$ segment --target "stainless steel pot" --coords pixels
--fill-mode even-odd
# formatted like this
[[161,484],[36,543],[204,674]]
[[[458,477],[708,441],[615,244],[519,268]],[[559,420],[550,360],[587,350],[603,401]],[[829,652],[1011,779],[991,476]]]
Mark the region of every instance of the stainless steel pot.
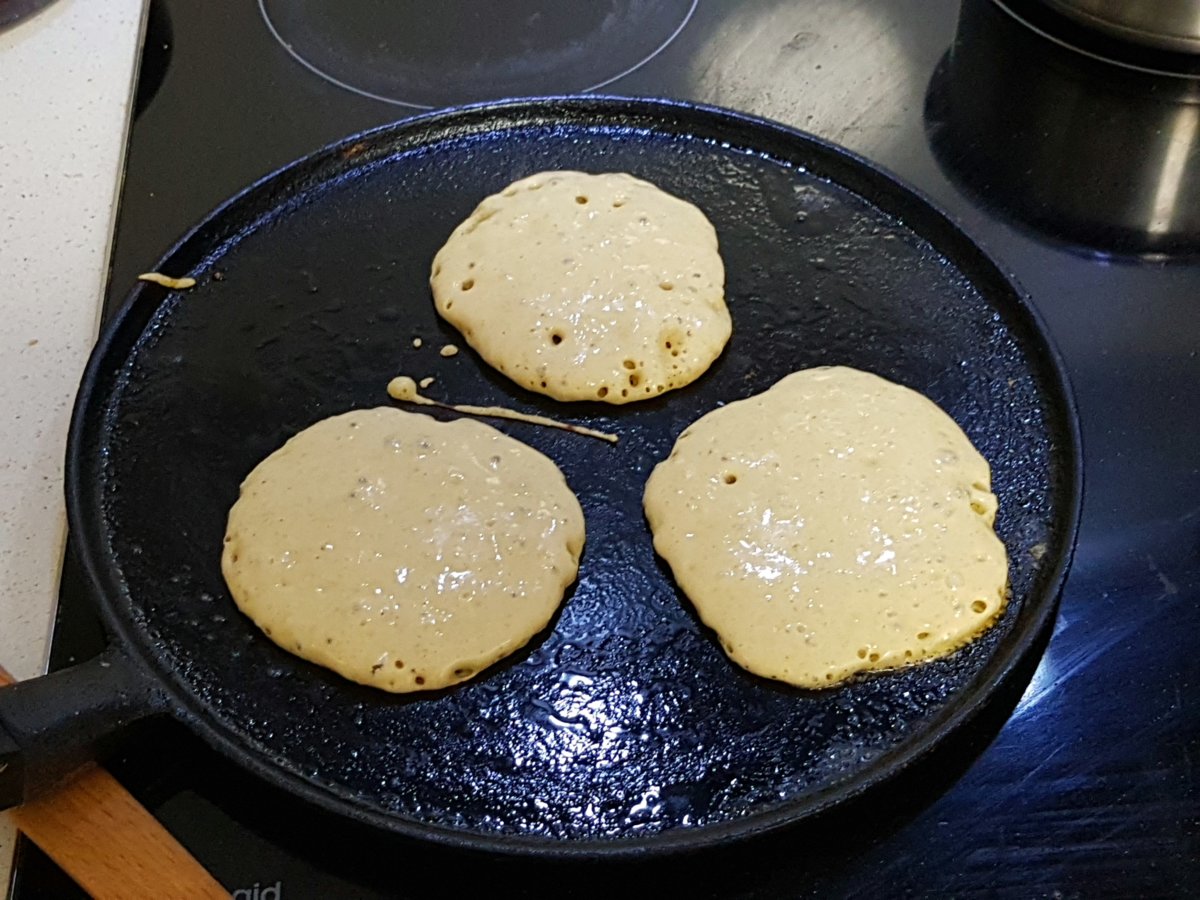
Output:
[[1084,253],[1163,260],[1200,257],[1200,103],[1200,80],[1153,75],[1120,67],[1053,42],[1001,10],[1000,3],[970,0],[963,3],[955,39],[931,79],[926,97],[925,123],[933,154],[948,177],[986,207],[1047,244],[1071,246]]
[[1200,0],[1042,0],[1046,4],[1080,22],[1119,37],[1148,46],[1180,52],[1200,53]]

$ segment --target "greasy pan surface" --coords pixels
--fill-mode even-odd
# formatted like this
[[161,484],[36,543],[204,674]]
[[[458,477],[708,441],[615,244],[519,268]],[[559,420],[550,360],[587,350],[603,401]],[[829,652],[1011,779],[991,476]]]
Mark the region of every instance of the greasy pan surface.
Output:
[[[275,174],[218,210],[159,265],[169,275],[194,274],[199,284],[183,294],[139,286],[96,350],[77,407],[68,467],[71,523],[109,623],[171,689],[181,718],[244,766],[328,808],[378,827],[464,846],[537,853],[639,852],[689,847],[749,834],[807,816],[888,776],[970,717],[1050,621],[1072,545],[1080,492],[1075,414],[1052,351],[1023,299],[983,253],[922,200],[846,152],[784,128],[712,110],[652,102],[593,98],[509,103],[426,117],[359,136]],[[990,461],[1001,508],[996,526],[1010,553],[1013,601],[999,625],[948,659],[815,693],[751,677],[728,661],[655,556],[640,505],[644,480],[687,424],[718,405],[762,391],[792,370],[826,363],[861,367],[925,392],[951,414]],[[226,516],[246,472],[294,433],[324,416],[387,403],[385,384],[397,372],[438,376],[430,395],[568,417],[621,435],[618,445],[514,423],[497,425],[557,460],[584,506],[589,534],[578,585],[549,629],[513,658],[460,687],[414,700],[357,686],[279,650],[234,608],[218,562]],[[622,407],[554,404],[495,375],[470,351],[443,360],[436,348],[460,337],[436,318],[427,285],[430,258],[479,199],[521,176],[549,168],[629,171],[697,204],[716,225],[725,262],[734,333],[726,352],[697,383],[653,401]]]

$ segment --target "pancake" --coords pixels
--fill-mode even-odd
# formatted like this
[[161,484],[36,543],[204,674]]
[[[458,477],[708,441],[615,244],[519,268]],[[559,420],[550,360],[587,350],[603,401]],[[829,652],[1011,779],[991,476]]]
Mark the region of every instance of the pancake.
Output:
[[250,471],[230,512],[222,559],[223,576],[238,607],[282,648],[358,682],[395,692],[435,689],[463,681],[517,649],[547,625],[576,575],[585,535],[582,510],[557,466],[548,457],[484,424],[466,419],[447,422],[390,408],[354,411],[322,420],[296,435]]
[[724,271],[714,227],[697,207],[625,173],[592,174],[566,171],[537,173],[486,199],[458,226],[435,257],[430,282],[438,313],[457,328],[486,362],[522,386],[562,401],[595,400],[618,404],[648,399],[697,379],[721,353],[731,334],[731,319],[724,300]]
[[861,671],[894,667],[951,653],[984,631],[1003,610],[1007,591],[1007,556],[993,528],[997,507],[987,462],[951,418],[923,395],[864,372],[840,366],[794,372],[763,393],[710,412],[688,427],[648,480],[643,501],[657,551],[669,564],[678,583],[733,660],[753,673],[808,688],[828,687]]

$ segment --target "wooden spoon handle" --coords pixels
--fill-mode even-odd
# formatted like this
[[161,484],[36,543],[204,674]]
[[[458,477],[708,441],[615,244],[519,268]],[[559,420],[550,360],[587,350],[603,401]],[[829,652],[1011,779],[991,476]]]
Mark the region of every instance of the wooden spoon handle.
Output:
[[[165,828],[103,768],[90,764],[62,785],[10,812],[19,828],[96,900],[136,900],[166,897],[229,898],[229,894]],[[0,666],[0,685],[10,684],[14,679]]]

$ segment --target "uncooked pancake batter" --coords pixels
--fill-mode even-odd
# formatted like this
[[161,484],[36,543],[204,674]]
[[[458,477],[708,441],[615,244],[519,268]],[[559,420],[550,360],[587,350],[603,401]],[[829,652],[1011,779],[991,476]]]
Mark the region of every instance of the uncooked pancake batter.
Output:
[[[471,415],[506,419],[559,429],[615,443],[619,440],[618,435],[538,415],[519,412],[502,407],[465,404],[451,404],[433,400],[419,393],[417,383],[410,376],[397,376],[390,381],[387,387],[388,395],[399,401],[438,407]],[[429,386],[426,381],[432,383],[433,379],[422,379],[419,386],[423,389]]]
[[993,528],[998,502],[990,489],[990,467],[953,420],[925,396],[870,374],[849,368],[829,367],[793,372],[764,393],[710,412],[687,428],[647,482],[644,503],[656,546],[705,623],[716,631],[729,657],[754,673],[805,687],[826,687],[863,670],[893,667],[950,653],[984,631],[1004,608],[1007,586],[1007,556]]
[[231,509],[222,559],[222,570],[237,605],[279,646],[355,681],[397,692],[434,689],[463,681],[520,647],[547,625],[576,574],[584,540],[583,512],[557,466],[539,452],[484,424],[466,419],[446,423],[390,407],[354,411],[316,422],[262,461],[244,480],[240,497]]
[[724,271],[714,227],[697,207],[623,172],[595,175],[561,170],[532,175],[485,199],[454,232],[435,258],[430,283],[439,314],[453,324],[488,363],[524,387],[561,400],[597,400],[617,404],[652,398],[697,379],[717,358],[731,335],[731,320],[724,298]]

